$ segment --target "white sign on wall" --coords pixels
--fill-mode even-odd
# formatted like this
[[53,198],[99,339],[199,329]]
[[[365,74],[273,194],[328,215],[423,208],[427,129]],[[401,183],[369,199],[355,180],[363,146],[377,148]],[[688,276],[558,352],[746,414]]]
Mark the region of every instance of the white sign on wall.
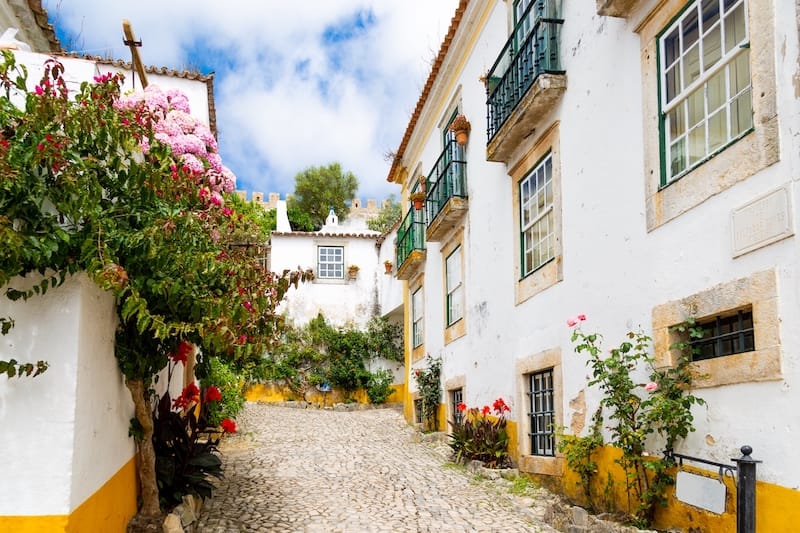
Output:
[[733,211],[731,216],[733,257],[737,257],[759,248],[793,235],[792,210],[790,190],[788,184],[764,195]]
[[726,487],[719,479],[707,477],[683,471],[679,471],[677,475],[676,486],[676,495],[679,501],[710,511],[717,514],[723,514],[725,511]]

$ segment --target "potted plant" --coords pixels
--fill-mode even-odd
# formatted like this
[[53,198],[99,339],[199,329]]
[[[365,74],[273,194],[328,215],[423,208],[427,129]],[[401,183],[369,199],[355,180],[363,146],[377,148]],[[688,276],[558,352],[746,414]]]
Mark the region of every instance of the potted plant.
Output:
[[385,260],[384,263],[385,269],[385,273],[387,274],[391,274],[393,265],[391,261],[389,260]]
[[458,114],[453,120],[448,127],[449,130],[455,134],[456,141],[459,145],[464,146],[466,145],[471,127],[470,123],[463,114]]
[[357,278],[359,267],[358,265],[350,265],[347,267],[348,279],[353,280]]
[[413,205],[416,210],[421,210],[423,206],[426,196],[424,192],[418,192],[411,193],[410,198]]

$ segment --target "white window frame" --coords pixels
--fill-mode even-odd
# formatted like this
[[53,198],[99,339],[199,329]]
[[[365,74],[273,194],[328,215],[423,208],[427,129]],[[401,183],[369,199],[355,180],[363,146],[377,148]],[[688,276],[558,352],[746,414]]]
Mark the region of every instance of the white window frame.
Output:
[[447,257],[445,261],[446,293],[446,325],[449,327],[463,318],[463,277],[462,248],[459,244]]
[[[343,280],[345,271],[344,264],[344,246],[322,245],[317,245],[317,278],[323,280],[327,279],[338,280]],[[333,257],[328,257],[328,251],[333,252]],[[323,273],[323,266],[325,266],[325,270]]]
[[424,311],[423,290],[421,286],[412,293],[412,347],[416,348],[424,343]]
[[548,152],[542,159],[519,183],[519,206],[521,259],[520,270],[522,279],[534,272],[556,257],[556,245],[554,201],[553,166],[552,152]]
[[[657,36],[660,116],[660,134],[663,157],[661,167],[661,187],[666,186],[689,172],[753,130],[752,75],[750,65],[749,13],[746,0],[694,0]],[[704,21],[703,4],[707,5],[706,14],[716,14],[716,19]]]

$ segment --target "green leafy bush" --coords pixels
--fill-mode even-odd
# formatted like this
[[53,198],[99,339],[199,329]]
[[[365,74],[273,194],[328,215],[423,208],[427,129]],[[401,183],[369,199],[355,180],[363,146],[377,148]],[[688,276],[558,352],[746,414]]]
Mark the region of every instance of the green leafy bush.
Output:
[[383,369],[375,372],[370,375],[367,388],[367,394],[372,404],[380,404],[385,403],[393,391],[392,384],[394,377],[393,373],[389,370]]
[[427,369],[418,369],[414,371],[414,375],[417,385],[421,401],[423,422],[427,429],[438,431],[438,419],[437,414],[441,396],[441,360],[438,356],[430,360]]
[[244,406],[245,402],[243,391],[243,381],[234,370],[232,364],[223,361],[216,357],[210,357],[208,361],[208,369],[205,377],[201,378],[202,387],[216,386],[222,396],[220,401],[208,403],[208,422],[213,426],[217,426],[226,418],[235,418]]

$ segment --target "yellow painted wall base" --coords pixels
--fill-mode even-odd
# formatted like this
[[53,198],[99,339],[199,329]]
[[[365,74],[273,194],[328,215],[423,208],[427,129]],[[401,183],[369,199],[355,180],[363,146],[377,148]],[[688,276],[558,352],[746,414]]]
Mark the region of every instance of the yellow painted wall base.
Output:
[[54,516],[0,516],[0,531],[6,532],[23,533],[49,533],[62,532],[66,531],[69,515],[56,515]]
[[124,533],[128,523],[137,511],[137,485],[135,459],[133,458],[124,466],[96,492],[85,501],[69,515],[27,516],[0,516],[0,531],[19,533]]
[[[335,389],[325,394],[315,390],[308,391],[303,397],[299,397],[292,391],[286,387],[270,383],[252,385],[245,393],[246,401],[269,403],[287,401],[307,401],[314,404],[331,406],[336,403],[342,403],[346,400],[343,392]],[[405,384],[400,384],[392,385],[393,391],[385,403],[401,403],[405,394]],[[367,393],[363,390],[356,390],[352,397],[356,402],[365,404],[370,403]]]
[[[726,476],[724,480],[727,488],[726,507],[725,513],[718,515],[682,502],[675,498],[674,486],[667,490],[668,503],[666,507],[656,507],[653,527],[661,529],[677,528],[688,531],[723,533],[736,533],[736,494],[734,481]],[[764,482],[756,482],[756,523],[758,532],[782,532],[794,531],[800,521],[800,491]],[[592,456],[599,466],[592,485],[592,500],[595,508],[601,511],[618,511],[629,512],[625,486],[624,472],[615,461],[622,453],[616,448],[606,445]],[[585,506],[589,506],[577,475],[568,469],[560,481],[552,479],[541,481],[547,486],[561,491],[572,500]],[[718,473],[684,466],[684,470],[716,479]]]

